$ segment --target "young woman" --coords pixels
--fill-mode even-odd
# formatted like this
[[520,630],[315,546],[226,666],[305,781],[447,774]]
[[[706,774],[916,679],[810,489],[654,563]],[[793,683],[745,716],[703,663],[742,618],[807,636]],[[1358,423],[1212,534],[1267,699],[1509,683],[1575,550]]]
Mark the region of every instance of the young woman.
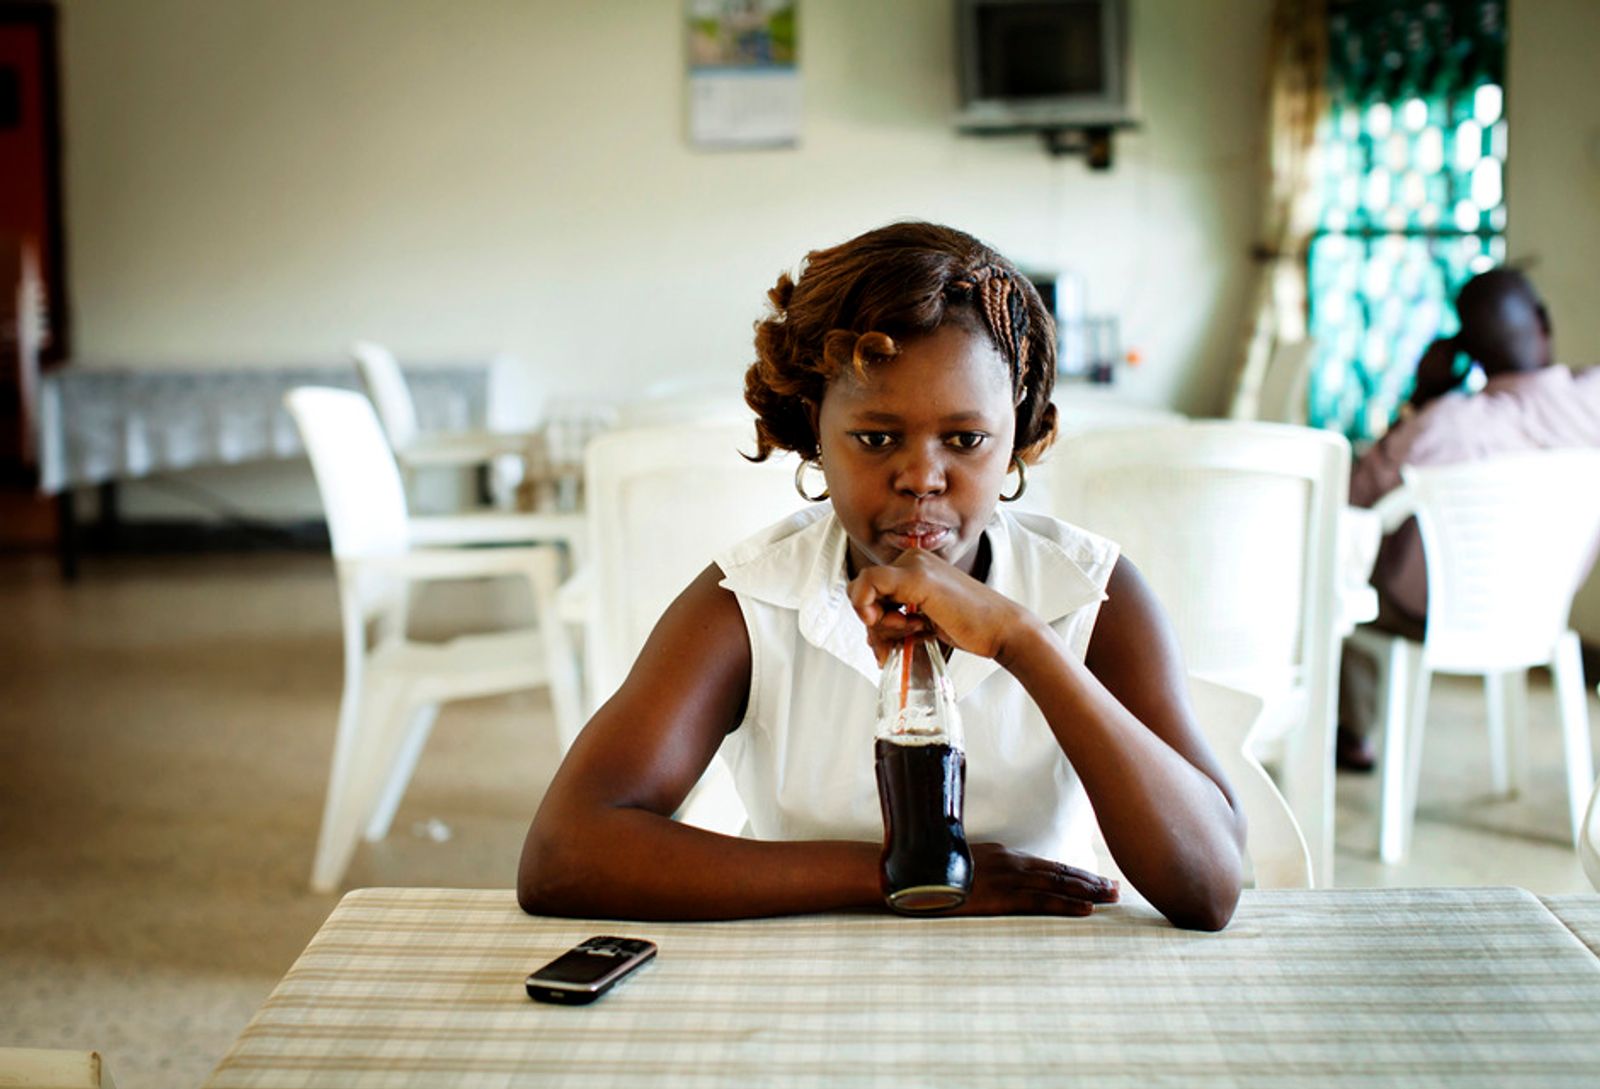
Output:
[[[1244,820],[1188,709],[1183,666],[1167,621],[1138,572],[1110,542],[1057,520],[1003,509],[1054,436],[1054,327],[1034,288],[1001,255],[959,230],[904,222],[810,254],[797,280],[779,277],[746,380],[746,399],[756,414],[756,458],[789,449],[820,468],[827,499],[720,555],[665,612],[622,688],[592,719],[566,757],[532,823],[519,869],[519,901],[529,913],[667,919],[729,918],[884,906],[877,873],[882,834],[871,743],[880,662],[907,633],[932,631],[946,650],[967,737],[966,831],[973,846],[975,885],[960,914],[1083,914],[1118,897],[1117,885],[1088,871],[1095,821],[1124,876],[1175,925],[1212,930],[1227,925],[1240,892]],[[723,743],[751,821],[751,838],[724,837],[670,819]]]

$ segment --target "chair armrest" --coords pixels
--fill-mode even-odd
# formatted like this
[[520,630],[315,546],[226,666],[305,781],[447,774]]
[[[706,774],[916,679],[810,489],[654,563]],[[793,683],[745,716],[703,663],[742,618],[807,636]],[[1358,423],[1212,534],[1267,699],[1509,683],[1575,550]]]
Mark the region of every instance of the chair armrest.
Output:
[[589,624],[595,590],[593,570],[589,565],[579,568],[557,588],[555,597],[556,611],[563,622],[576,625]]
[[1379,607],[1378,593],[1371,585],[1356,587],[1344,586],[1340,593],[1338,615],[1338,634],[1342,637],[1347,637],[1361,624],[1369,623],[1377,618]]
[[584,540],[585,518],[579,513],[518,513],[478,512],[458,515],[414,516],[409,519],[410,542],[413,547],[443,547],[468,545],[554,543],[580,548]]
[[1415,496],[1408,487],[1402,485],[1382,497],[1372,508],[1379,516],[1384,535],[1392,533],[1417,511]]
[[545,546],[525,548],[464,549],[421,549],[397,555],[342,558],[339,563],[353,572],[386,575],[415,581],[472,579],[499,576],[518,575],[535,579],[547,578],[553,582],[557,555],[551,547]]
[[542,440],[538,432],[506,432],[471,431],[467,432],[424,432],[397,452],[398,460],[412,467],[435,466],[467,466],[491,461],[498,456],[506,455],[527,456],[533,444]]

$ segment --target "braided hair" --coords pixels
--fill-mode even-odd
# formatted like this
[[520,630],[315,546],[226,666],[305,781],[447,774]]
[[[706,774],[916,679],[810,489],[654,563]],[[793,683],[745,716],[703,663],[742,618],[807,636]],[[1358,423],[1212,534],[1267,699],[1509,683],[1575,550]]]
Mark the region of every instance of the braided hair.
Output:
[[987,337],[1009,368],[1016,423],[1013,453],[1031,464],[1050,445],[1056,434],[1056,411],[1050,400],[1056,370],[1054,322],[1033,285],[1005,258],[978,239],[952,228],[924,222],[903,222],[873,230],[841,244],[808,253],[797,280],[783,273],[768,294],[770,311],[755,327],[756,360],[745,373],[745,399],[756,415],[757,451],[752,460],[764,460],[775,450],[793,450],[808,460],[819,454],[814,422],[828,384],[847,368],[863,378],[869,366],[895,358],[904,344],[953,321]]

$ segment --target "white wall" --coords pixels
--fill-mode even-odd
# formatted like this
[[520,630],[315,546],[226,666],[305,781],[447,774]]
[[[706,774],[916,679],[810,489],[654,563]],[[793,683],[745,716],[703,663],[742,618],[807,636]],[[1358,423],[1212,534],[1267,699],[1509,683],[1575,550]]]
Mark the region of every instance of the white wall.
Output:
[[1257,198],[1267,0],[1134,0],[1133,42],[1146,127],[1118,140],[1115,170],[1094,175],[1075,157],[1052,160],[1034,139],[956,136],[952,3],[947,0],[800,0],[805,122],[799,150],[703,153],[684,143],[681,0],[65,0],[63,20],[70,262],[80,360],[154,367],[335,362],[353,336],[384,339],[405,359],[469,359],[507,348],[533,361],[554,394],[617,396],[683,374],[738,384],[766,287],[806,251],[898,217],[931,217],[973,230],[1024,264],[1070,268],[1088,277],[1091,305],[1120,314],[1125,342],[1148,360],[1124,385],[1131,399],[1205,413],[1225,404],[1243,322]]
[[[1114,171],[1090,174],[1078,158],[1052,160],[1029,138],[978,139],[954,134],[953,21],[948,0],[801,0],[802,69],[806,101],[802,146],[793,152],[697,153],[684,144],[681,3],[676,0],[62,0],[69,251],[78,352],[83,362],[161,367],[335,362],[353,336],[384,338],[407,359],[470,359],[508,348],[530,360],[553,393],[619,397],[673,376],[737,384],[766,286],[808,250],[897,217],[922,216],[967,227],[1024,263],[1072,269],[1088,277],[1092,305],[1121,315],[1125,342],[1148,361],[1122,383],[1130,399],[1205,414],[1225,405],[1244,321],[1257,202],[1268,0],[1130,0],[1145,128],[1119,138]],[[1512,255],[1539,258],[1533,274],[1552,306],[1563,357],[1600,362],[1600,308],[1594,305],[1600,241],[1600,4],[1590,0],[1524,0],[1510,5],[1508,204]],[[282,473],[237,469],[204,474],[203,483],[269,515],[316,507],[299,472],[289,500],[273,490]],[[1600,577],[1579,601],[1581,627],[1600,642]],[[154,502],[133,488],[129,510]]]
[[1595,50],[1600,47],[1600,4],[1592,0],[1526,0],[1509,5],[1507,104],[1509,132],[1507,173],[1508,241],[1512,259],[1533,259],[1528,272],[1548,302],[1554,320],[1557,356],[1578,365],[1600,364],[1600,305],[1595,304],[1600,285],[1600,66],[1595,63]]
[[[1600,365],[1600,172],[1600,66],[1595,63],[1595,48],[1600,45],[1600,4],[1592,0],[1522,0],[1509,6],[1507,101],[1509,133],[1507,170],[1508,246],[1512,259],[1533,260],[1528,272],[1551,310],[1557,356],[1577,366]],[[1575,604],[1573,621],[1588,642],[1600,644],[1600,572],[1597,568]]]

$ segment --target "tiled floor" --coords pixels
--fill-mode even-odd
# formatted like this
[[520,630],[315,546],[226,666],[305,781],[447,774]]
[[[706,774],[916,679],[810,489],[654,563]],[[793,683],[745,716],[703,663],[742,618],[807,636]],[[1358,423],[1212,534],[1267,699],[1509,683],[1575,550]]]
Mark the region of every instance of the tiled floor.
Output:
[[[46,559],[0,558],[0,1012],[0,1045],[95,1048],[106,1052],[123,1089],[193,1085],[202,1080],[337,900],[305,890],[330,751],[341,666],[332,566],[325,557],[277,556],[91,560],[80,585],[63,587]],[[1553,728],[1535,733],[1535,788],[1518,802],[1488,799],[1478,691],[1448,679],[1437,684],[1416,841],[1407,865],[1385,868],[1374,859],[1373,779],[1340,779],[1338,884],[1518,884],[1547,894],[1588,888],[1564,836],[1565,808]],[[547,700],[534,694],[447,707],[388,840],[359,848],[346,885],[510,886],[523,834],[556,758]],[[489,606],[481,592],[475,601],[432,596],[418,603],[427,628]],[[1549,685],[1536,679],[1533,712],[1548,721]],[[1591,694],[1591,718],[1600,727],[1600,706]]]

